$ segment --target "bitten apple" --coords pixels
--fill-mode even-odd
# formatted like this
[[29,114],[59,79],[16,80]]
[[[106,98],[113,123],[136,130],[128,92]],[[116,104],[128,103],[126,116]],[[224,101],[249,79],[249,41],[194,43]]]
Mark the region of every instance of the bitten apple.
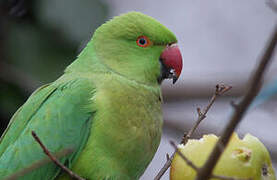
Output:
[[[274,171],[272,167],[271,161],[269,153],[264,145],[255,137],[249,134],[245,135],[243,139],[239,139],[238,135],[234,133],[226,149],[219,160],[212,174],[227,176],[237,178],[252,178],[252,180],[274,180],[276,179]],[[204,135],[200,140],[193,139],[189,140],[186,145],[178,145],[178,149],[190,160],[197,166],[201,167],[207,159],[213,148],[218,139],[218,137],[212,134],[208,135]],[[173,160],[170,171],[170,180],[193,180],[196,176],[196,171],[189,167],[186,163],[180,156],[176,154]]]

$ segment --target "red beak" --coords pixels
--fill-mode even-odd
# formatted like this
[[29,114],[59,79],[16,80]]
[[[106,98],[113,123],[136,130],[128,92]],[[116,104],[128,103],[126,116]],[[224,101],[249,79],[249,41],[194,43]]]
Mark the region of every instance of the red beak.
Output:
[[166,67],[166,68],[168,71],[168,77],[165,78],[173,78],[173,84],[177,81],[181,73],[182,69],[182,58],[180,50],[176,43],[171,45],[166,47],[166,48],[162,53],[160,57],[160,58],[162,62]]

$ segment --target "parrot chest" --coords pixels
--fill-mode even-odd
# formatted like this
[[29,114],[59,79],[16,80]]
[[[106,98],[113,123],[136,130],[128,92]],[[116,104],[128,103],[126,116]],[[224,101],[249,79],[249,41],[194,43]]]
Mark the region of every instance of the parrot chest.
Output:
[[[114,176],[118,176],[122,179],[137,179],[141,176],[152,159],[159,145],[161,136],[162,124],[162,118],[160,92],[158,88],[154,90],[150,88],[140,87],[118,83],[118,84],[110,83],[95,96],[95,101],[98,108],[92,124],[91,133],[86,146],[78,160],[79,161],[84,161],[89,164],[93,164],[93,168],[89,169],[86,173],[91,174],[87,177],[99,178],[109,175]],[[121,177],[122,174],[127,178]]]

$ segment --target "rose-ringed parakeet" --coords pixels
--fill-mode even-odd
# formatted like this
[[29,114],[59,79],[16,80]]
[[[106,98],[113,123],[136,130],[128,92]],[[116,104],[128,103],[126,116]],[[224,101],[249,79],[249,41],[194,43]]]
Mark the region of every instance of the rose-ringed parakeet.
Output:
[[[35,131],[47,148],[53,153],[58,152],[66,148],[73,148],[73,153],[61,158],[60,161],[74,172],[88,180],[111,179],[137,179],[141,176],[152,159],[160,142],[162,126],[161,101],[160,85],[163,79],[172,78],[174,83],[178,78],[182,69],[182,60],[175,35],[153,18],[138,12],[131,12],[114,18],[101,26],[96,30],[91,40],[72,64],[67,67],[64,74],[54,82],[41,87],[33,93],[22,107],[14,114],[8,127],[0,139],[0,175],[1,179],[46,157],[38,143],[33,138],[30,132]],[[19,178],[29,180],[70,179],[67,175],[61,172],[60,168],[53,163],[49,163]]]

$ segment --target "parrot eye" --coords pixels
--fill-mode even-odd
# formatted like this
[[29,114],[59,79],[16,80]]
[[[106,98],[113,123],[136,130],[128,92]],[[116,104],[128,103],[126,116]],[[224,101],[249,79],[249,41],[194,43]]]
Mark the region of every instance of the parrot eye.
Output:
[[146,47],[150,45],[150,40],[145,36],[140,36],[138,37],[136,42],[138,46],[142,47]]

